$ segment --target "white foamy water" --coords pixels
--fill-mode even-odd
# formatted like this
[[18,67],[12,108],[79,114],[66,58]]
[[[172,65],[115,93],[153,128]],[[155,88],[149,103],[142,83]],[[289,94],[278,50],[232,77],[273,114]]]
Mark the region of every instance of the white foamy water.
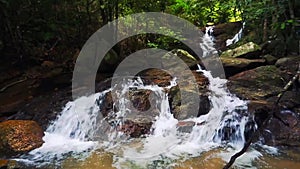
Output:
[[[226,149],[227,154],[233,154],[243,147],[245,140],[244,135],[244,131],[248,118],[237,113],[236,110],[247,110],[247,103],[232,95],[227,91],[226,84],[226,80],[218,78],[213,78],[209,71],[201,70],[199,66],[199,72],[202,72],[209,79],[210,83],[209,87],[210,93],[210,99],[212,107],[208,114],[195,118],[186,119],[186,121],[197,123],[203,125],[195,125],[190,133],[181,133],[177,126],[178,122],[171,113],[166,93],[163,92],[163,88],[157,86],[147,87],[149,89],[156,91],[160,96],[160,100],[157,105],[160,106],[160,114],[153,125],[154,132],[141,141],[143,143],[138,148],[127,145],[123,145],[121,155],[116,157],[115,167],[120,168],[129,161],[133,162],[139,166],[145,168],[154,161],[167,159],[179,159],[186,156],[195,157],[206,151],[222,146],[230,145],[232,149]],[[223,127],[228,126],[228,120],[230,120],[230,126],[236,132],[230,133],[233,137],[228,139],[225,145],[224,145],[222,129]],[[228,156],[223,156],[220,153],[220,157],[224,157],[224,160],[228,160]],[[254,152],[250,155],[257,157]]]
[[227,39],[226,42],[226,46],[229,46],[236,43],[242,38],[242,34],[245,27],[245,22],[243,22],[242,27],[236,35],[235,33],[235,36],[231,39]]
[[[209,80],[209,97],[211,108],[208,113],[199,117],[195,117],[183,120],[197,125],[191,126],[190,132],[182,132],[178,126],[179,121],[175,119],[170,110],[170,106],[167,90],[177,85],[175,77],[169,87],[160,87],[156,85],[144,85],[141,79],[126,81],[108,90],[85,97],[81,97],[66,104],[63,110],[57,118],[48,128],[43,139],[45,142],[42,147],[30,152],[24,161],[29,161],[34,163],[49,162],[55,163],[69,156],[74,156],[79,155],[83,158],[95,149],[102,149],[114,153],[114,166],[118,168],[128,168],[128,164],[133,164],[142,168],[147,168],[158,161],[172,161],[164,164],[163,168],[169,167],[173,160],[185,159],[200,156],[205,152],[216,149],[223,150],[215,155],[221,157],[224,161],[229,161],[230,156],[239,151],[243,146],[245,142],[245,137],[244,135],[246,123],[253,118],[247,116],[247,102],[240,99],[228,92],[225,79],[214,78],[209,71],[203,70],[199,67],[198,73],[203,73]],[[132,110],[131,102],[128,97],[128,92],[139,89],[152,91],[156,103],[151,103],[151,108],[145,113],[152,114],[157,111],[158,113],[156,117],[152,117],[152,125],[150,134],[138,139],[131,138],[118,129],[127,117],[132,117],[141,115]],[[112,116],[108,118],[103,118],[101,112],[101,107],[105,97],[108,92],[112,92],[116,99],[114,101],[114,111]],[[257,151],[252,149],[237,160],[236,165],[241,166],[250,165],[253,160],[262,155]],[[204,57],[211,55],[211,52],[216,53],[209,31],[213,31],[210,27],[204,37],[202,47]]]
[[205,58],[209,56],[218,54],[218,53],[214,47],[214,38],[212,34],[213,34],[213,30],[214,26],[208,26],[207,28],[206,26],[206,31],[202,38],[203,42],[199,44],[201,45],[200,46],[203,52],[202,57]]

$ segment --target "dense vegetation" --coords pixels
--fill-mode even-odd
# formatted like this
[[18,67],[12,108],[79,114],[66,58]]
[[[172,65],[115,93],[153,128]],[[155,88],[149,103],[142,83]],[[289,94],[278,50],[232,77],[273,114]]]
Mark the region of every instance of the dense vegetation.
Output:
[[[119,17],[134,13],[146,11],[157,11],[164,12],[176,15],[186,19],[198,26],[203,27],[208,23],[218,24],[227,22],[240,21],[246,22],[248,35],[247,40],[251,40],[261,44],[269,40],[278,40],[286,53],[290,51],[290,48],[297,48],[298,41],[296,40],[299,29],[300,11],[298,10],[300,6],[300,1],[296,0],[169,0],[165,1],[159,0],[55,0],[0,0],[0,39],[1,61],[10,61],[10,63],[20,63],[20,64],[36,62],[43,60],[64,61],[72,58],[76,50],[80,49],[89,36],[102,26],[109,22]],[[146,40],[147,36],[140,36],[140,47],[151,46],[161,46],[167,48],[172,44],[168,38],[156,38],[156,41],[150,42]],[[134,48],[137,41],[127,44],[127,49]],[[115,47],[117,52],[120,53],[121,43]]]

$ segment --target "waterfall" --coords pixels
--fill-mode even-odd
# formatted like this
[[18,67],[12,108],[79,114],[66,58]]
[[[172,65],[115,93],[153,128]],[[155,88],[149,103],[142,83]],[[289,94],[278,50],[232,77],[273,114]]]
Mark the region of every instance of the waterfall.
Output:
[[[29,155],[23,158],[35,163],[46,162],[55,163],[59,165],[59,161],[70,155],[74,156],[78,155],[82,158],[94,150],[103,149],[114,154],[114,166],[118,168],[126,168],[128,163],[133,163],[146,169],[156,161],[163,160],[174,160],[189,157],[196,157],[205,152],[221,147],[224,151],[218,154],[221,158],[227,161],[230,156],[241,149],[244,144],[246,139],[245,134],[247,124],[254,120],[247,113],[247,102],[240,99],[230,93],[226,87],[227,80],[213,77],[209,71],[203,70],[198,64],[198,73],[201,73],[209,79],[209,98],[211,105],[211,109],[207,114],[186,119],[184,121],[193,123],[189,132],[182,131],[178,126],[179,122],[171,113],[168,95],[166,91],[177,85],[175,76],[168,87],[161,87],[157,85],[145,85],[140,78],[123,82],[120,84],[121,90],[116,90],[116,86],[104,91],[88,96],[81,97],[67,103],[57,118],[48,128],[45,133],[43,146],[30,152]],[[140,115],[131,110],[131,102],[126,94],[133,90],[148,90],[153,93],[151,97],[155,97],[155,102],[150,106],[153,110],[148,113],[159,112],[153,117],[149,117],[152,121],[152,125],[150,133],[140,138],[131,138],[117,128],[123,125],[125,119],[129,117],[137,117]],[[117,99],[114,102],[113,116],[109,117],[103,117],[101,110],[106,96],[109,92],[115,95]],[[206,52],[215,52],[212,40],[209,35],[213,29],[207,29],[207,33],[203,38],[203,44],[200,44]],[[261,155],[257,151],[253,151],[252,155],[253,159]],[[251,163],[252,158],[242,158],[247,163]],[[138,145],[134,144],[138,141]]]
[[245,22],[243,22],[242,27],[236,35],[235,33],[235,36],[231,39],[226,40],[226,46],[229,46],[236,43],[242,38],[242,34],[245,27]]
[[[178,159],[184,154],[188,154],[192,156],[197,156],[204,152],[220,146],[231,145],[232,147],[241,148],[245,141],[244,134],[245,126],[250,117],[244,116],[242,112],[247,112],[247,103],[234,96],[227,91],[225,79],[213,78],[209,71],[203,70],[199,67],[198,72],[204,74],[209,80],[210,100],[212,107],[208,114],[197,117],[190,118],[185,120],[202,125],[194,125],[190,133],[182,132],[178,129],[178,120],[174,118],[170,111],[168,95],[165,90],[177,85],[174,78],[169,87],[160,87],[156,85],[144,85],[140,78],[123,84],[121,92],[116,93],[119,99],[115,104],[119,109],[116,113],[116,122],[131,113],[129,107],[130,101],[125,97],[127,92],[133,89],[144,89],[152,91],[155,94],[156,100],[154,107],[159,110],[159,115],[153,119],[152,132],[145,138],[140,140],[142,148],[138,150],[128,144],[129,139],[122,138],[122,132],[115,130],[110,130],[107,140],[99,142],[92,139],[101,123],[98,119],[100,109],[106,93],[114,91],[114,88],[89,96],[79,98],[66,104],[63,110],[58,117],[48,128],[45,133],[43,146],[29,153],[32,161],[50,161],[54,159],[63,159],[64,155],[71,153],[78,154],[101,147],[113,152],[123,149],[121,155],[116,158],[116,165],[118,169],[124,161],[133,161],[142,166],[146,166],[152,161],[158,160],[162,158]],[[124,145],[121,140],[117,144],[111,144],[112,142],[116,143],[117,139],[124,140]]]

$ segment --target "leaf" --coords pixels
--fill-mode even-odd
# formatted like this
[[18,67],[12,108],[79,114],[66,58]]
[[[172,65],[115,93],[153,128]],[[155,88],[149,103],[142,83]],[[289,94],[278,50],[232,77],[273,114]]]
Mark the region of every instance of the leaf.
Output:
[[281,23],[280,29],[284,30],[286,26],[286,24],[285,23]]

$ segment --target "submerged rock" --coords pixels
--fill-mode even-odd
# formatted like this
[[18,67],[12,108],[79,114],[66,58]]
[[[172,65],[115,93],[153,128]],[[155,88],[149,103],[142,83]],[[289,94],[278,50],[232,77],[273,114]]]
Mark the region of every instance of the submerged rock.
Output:
[[43,144],[43,142],[42,138],[44,135],[42,128],[35,122],[34,121],[20,120],[9,120],[0,123],[0,156],[2,157],[6,157],[23,153],[27,152],[39,147]]

